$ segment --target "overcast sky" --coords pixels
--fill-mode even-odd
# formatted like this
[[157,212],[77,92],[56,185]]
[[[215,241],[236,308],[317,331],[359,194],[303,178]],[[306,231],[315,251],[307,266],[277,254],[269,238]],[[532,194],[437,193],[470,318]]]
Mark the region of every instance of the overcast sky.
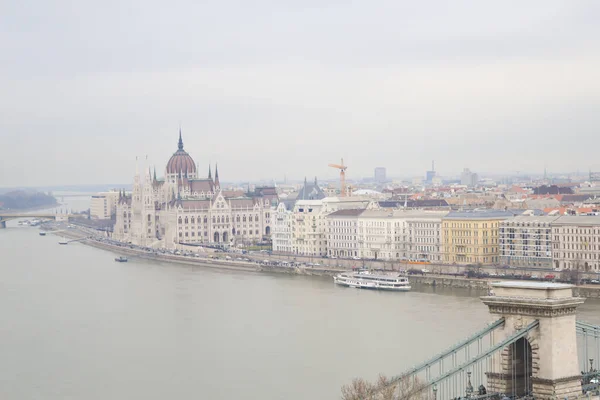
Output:
[[136,156],[147,157],[161,175],[167,160],[176,149],[180,122],[186,149],[203,169],[217,161],[222,181],[338,176],[327,164],[345,158],[349,178],[372,175],[374,166],[387,166],[388,175],[423,175],[433,158],[441,175],[454,175],[464,167],[480,172],[539,171],[600,170],[600,0],[533,1],[267,0],[226,1],[50,1],[0,1],[0,186],[131,182]]

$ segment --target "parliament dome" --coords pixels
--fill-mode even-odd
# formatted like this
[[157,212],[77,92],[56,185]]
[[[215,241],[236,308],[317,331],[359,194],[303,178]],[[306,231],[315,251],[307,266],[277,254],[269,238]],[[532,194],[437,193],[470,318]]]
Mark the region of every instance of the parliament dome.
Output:
[[166,173],[168,174],[195,175],[196,173],[196,166],[194,161],[192,158],[184,149],[181,133],[180,129],[179,135],[178,150],[172,155],[167,164],[166,169]]

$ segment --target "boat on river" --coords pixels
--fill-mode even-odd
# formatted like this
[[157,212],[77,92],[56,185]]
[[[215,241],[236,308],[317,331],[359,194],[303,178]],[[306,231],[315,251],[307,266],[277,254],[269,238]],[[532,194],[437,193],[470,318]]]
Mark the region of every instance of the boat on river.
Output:
[[39,231],[39,236],[46,236],[46,232],[41,231],[40,233]]
[[343,286],[362,289],[397,291],[407,291],[411,290],[410,282],[407,277],[398,273],[386,274],[374,274],[369,271],[359,271],[361,272],[343,273],[339,274],[334,277],[334,283]]
[[119,262],[126,262],[128,261],[127,257],[121,256],[114,259],[116,260],[114,261]]

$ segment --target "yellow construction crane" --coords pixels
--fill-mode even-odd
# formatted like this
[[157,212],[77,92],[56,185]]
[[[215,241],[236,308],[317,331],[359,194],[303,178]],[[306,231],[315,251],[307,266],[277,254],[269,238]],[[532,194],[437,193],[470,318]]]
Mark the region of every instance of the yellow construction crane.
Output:
[[330,164],[327,166],[335,168],[340,170],[340,196],[343,197],[347,196],[347,189],[345,181],[345,172],[348,166],[344,165],[343,157],[341,160],[341,164]]

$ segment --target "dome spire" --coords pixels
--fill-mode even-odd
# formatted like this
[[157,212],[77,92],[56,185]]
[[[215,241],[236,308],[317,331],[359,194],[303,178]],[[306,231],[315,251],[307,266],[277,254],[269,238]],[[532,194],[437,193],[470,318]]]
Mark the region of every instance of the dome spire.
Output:
[[179,129],[179,135],[178,148],[179,150],[183,150],[184,147],[183,146],[182,135],[181,130],[181,126]]
[[208,178],[208,179],[212,180],[212,177],[211,166],[209,163]]

